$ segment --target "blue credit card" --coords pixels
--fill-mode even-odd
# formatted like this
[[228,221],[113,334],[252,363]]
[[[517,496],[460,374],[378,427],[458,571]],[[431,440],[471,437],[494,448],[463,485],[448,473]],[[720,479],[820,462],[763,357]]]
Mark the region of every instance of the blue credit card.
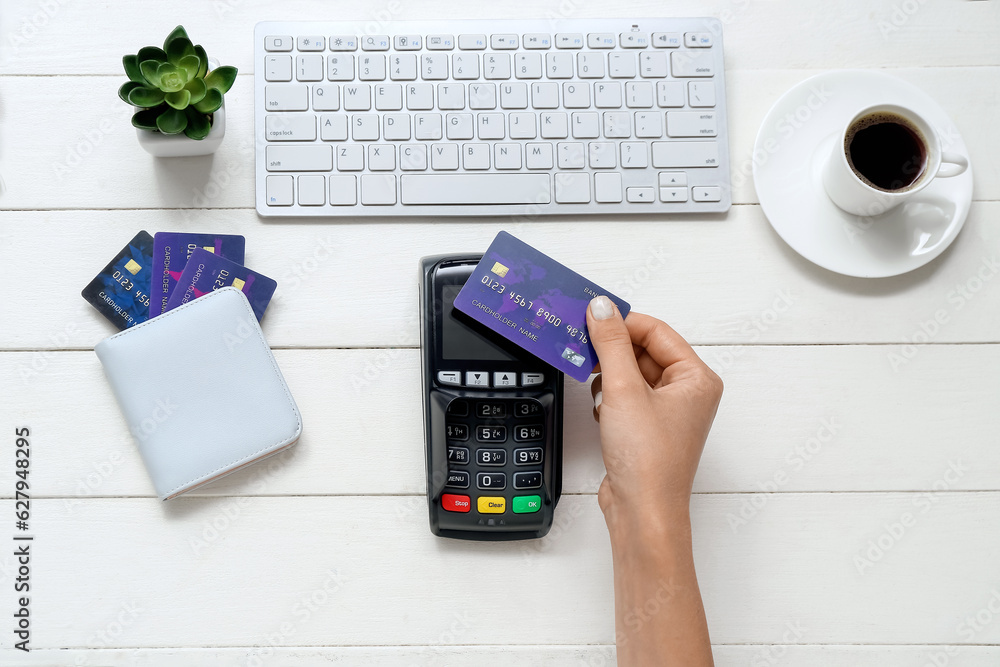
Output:
[[587,380],[597,362],[597,357],[588,335],[586,324],[586,310],[592,298],[602,295],[612,299],[624,318],[631,309],[628,303],[506,232],[500,231],[453,303],[457,309],[559,370],[582,382]]
[[157,232],[154,237],[152,258],[153,266],[152,297],[149,310],[149,317],[154,317],[165,311],[168,300],[189,258],[196,248],[202,248],[239,264],[244,263],[245,239],[242,235],[174,232]]
[[152,269],[153,238],[145,231],[140,231],[92,281],[82,290],[82,296],[119,329],[123,330],[147,320],[149,311]]
[[191,255],[168,301],[164,312],[169,311],[209,292],[228,286],[233,286],[242,291],[247,298],[258,321],[261,320],[277,285],[274,280],[202,248],[197,248]]

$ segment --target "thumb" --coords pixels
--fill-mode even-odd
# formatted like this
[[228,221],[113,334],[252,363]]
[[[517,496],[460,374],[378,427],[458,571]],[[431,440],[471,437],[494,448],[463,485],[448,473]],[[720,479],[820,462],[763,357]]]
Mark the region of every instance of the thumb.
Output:
[[619,311],[612,301],[607,296],[598,296],[591,301],[587,310],[587,323],[589,336],[597,354],[600,364],[604,387],[644,383],[634,354],[630,333]]

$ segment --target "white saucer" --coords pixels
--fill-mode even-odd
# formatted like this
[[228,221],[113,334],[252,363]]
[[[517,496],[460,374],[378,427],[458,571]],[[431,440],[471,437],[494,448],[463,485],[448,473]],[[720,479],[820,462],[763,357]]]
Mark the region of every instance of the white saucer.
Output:
[[934,100],[914,85],[882,72],[865,70],[846,70],[820,74],[802,82],[783,95],[768,112],[758,134],[753,155],[753,177],[760,204],[772,227],[795,251],[816,264],[834,272],[856,277],[887,277],[911,271],[933,260],[954,240],[966,220],[972,200],[973,175],[971,166],[961,175],[950,178],[939,178],[901,205],[879,216],[857,217],[842,210],[829,199],[821,182],[821,168],[833,148],[835,138],[852,114],[871,104],[892,103],[910,107],[922,116],[938,131],[946,150],[969,157],[966,146],[950,118]]

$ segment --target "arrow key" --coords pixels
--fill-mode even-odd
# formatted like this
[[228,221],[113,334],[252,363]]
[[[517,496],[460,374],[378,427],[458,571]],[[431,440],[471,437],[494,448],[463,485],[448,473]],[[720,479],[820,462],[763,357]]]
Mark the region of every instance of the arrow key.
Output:
[[660,200],[663,202],[686,202],[688,199],[688,189],[685,187],[660,187]]
[[471,387],[489,387],[489,373],[484,372],[466,371],[466,386]]
[[493,387],[517,387],[516,373],[510,372],[493,372]]
[[628,202],[653,202],[655,198],[654,188],[650,187],[630,187],[626,189],[626,197]]

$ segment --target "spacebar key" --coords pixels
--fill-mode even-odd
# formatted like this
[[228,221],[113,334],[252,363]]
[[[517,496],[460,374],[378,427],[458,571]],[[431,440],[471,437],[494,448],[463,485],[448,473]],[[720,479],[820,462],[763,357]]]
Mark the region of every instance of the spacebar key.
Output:
[[528,204],[545,204],[551,202],[550,177],[546,174],[506,174],[487,173],[483,174],[410,174],[401,176],[401,200],[403,204],[426,205]]

